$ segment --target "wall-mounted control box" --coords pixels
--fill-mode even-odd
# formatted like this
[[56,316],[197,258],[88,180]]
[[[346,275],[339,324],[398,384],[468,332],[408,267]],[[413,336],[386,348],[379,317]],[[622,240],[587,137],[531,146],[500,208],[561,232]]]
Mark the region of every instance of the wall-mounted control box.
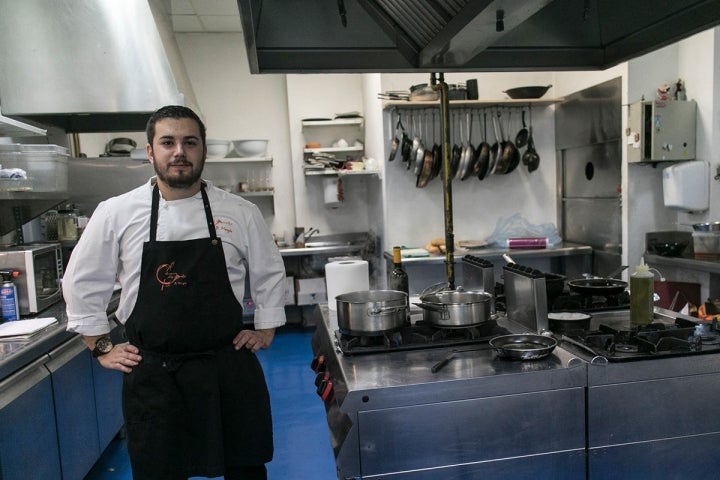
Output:
[[670,100],[662,102],[648,101],[635,102],[629,106],[628,121],[628,127],[626,131],[628,162],[684,161],[694,159],[696,147],[696,127],[697,105],[695,101],[675,101]]

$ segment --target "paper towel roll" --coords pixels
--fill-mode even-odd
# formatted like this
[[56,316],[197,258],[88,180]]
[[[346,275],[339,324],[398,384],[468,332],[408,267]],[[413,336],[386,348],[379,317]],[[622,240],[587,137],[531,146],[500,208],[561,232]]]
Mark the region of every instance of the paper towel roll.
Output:
[[328,305],[329,309],[333,311],[337,309],[336,296],[345,293],[357,291],[365,291],[369,290],[369,273],[368,262],[363,260],[341,260],[325,264],[325,270]]

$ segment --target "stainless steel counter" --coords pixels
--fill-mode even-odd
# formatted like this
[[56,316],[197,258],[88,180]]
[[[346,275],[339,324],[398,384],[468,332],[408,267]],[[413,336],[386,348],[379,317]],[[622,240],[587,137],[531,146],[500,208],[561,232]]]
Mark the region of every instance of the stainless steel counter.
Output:
[[[52,325],[25,341],[0,341],[0,381],[26,365],[43,356],[53,349],[77,334],[66,331],[67,319],[65,311],[65,303],[61,301],[33,316],[27,316],[22,319],[53,317],[57,318],[58,324]],[[119,292],[116,293],[111,300],[108,312],[115,312],[119,299]]]
[[[528,472],[547,471],[551,476],[534,476],[532,478],[585,479],[585,405],[586,363],[562,348],[557,347],[550,356],[538,361],[523,362],[500,359],[486,344],[470,345],[460,350],[478,349],[459,353],[440,371],[433,373],[431,367],[452,352],[452,348],[437,348],[348,356],[339,352],[334,342],[337,325],[336,313],[320,305],[321,317],[312,343],[316,358],[322,354],[329,377],[333,383],[333,392],[324,402],[338,469],[338,478],[436,479],[441,478],[527,478]],[[522,327],[500,318],[500,325],[512,331],[522,331]]]

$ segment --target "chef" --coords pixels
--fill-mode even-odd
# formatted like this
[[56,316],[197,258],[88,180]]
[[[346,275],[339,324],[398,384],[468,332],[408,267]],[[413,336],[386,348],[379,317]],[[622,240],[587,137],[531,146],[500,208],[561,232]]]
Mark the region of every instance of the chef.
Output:
[[[102,367],[125,372],[122,400],[133,479],[186,479],[191,476],[223,476],[227,479],[266,479],[266,464],[273,454],[272,425],[268,391],[256,351],[270,347],[276,328],[284,324],[285,274],[283,261],[257,207],[200,179],[206,156],[206,132],[202,121],[191,109],[171,105],[157,110],[148,121],[146,151],[156,173],[146,184],[99,204],[71,255],[62,284],[67,307],[68,330],[80,333]],[[122,291],[116,317],[125,327],[128,342],[112,345],[106,308],[117,281]],[[253,330],[243,327],[242,304],[247,274],[256,306]]]

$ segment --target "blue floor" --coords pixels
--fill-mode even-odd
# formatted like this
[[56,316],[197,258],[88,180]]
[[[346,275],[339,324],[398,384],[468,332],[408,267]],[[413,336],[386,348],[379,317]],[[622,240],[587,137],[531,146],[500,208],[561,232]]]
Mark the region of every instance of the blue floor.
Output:
[[[310,368],[312,355],[310,343],[313,332],[290,326],[278,331],[269,350],[259,352],[258,356],[264,368],[271,396],[274,429],[275,449],[274,460],[267,465],[269,479],[294,479],[337,480],[335,466],[323,404],[315,391],[314,374]],[[108,447],[85,480],[132,480],[125,440],[116,439]]]

